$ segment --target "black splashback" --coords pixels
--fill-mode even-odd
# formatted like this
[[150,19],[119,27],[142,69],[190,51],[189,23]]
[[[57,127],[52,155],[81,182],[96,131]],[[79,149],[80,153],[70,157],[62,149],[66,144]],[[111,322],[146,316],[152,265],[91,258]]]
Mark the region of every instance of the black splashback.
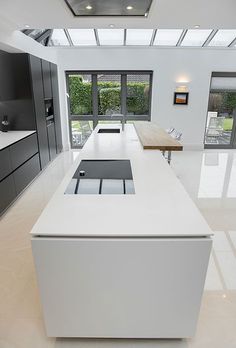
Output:
[[32,97],[30,75],[28,60],[28,54],[13,54],[2,51],[0,51],[0,66],[3,71],[6,66],[7,72],[2,79],[0,78],[0,91],[3,90],[7,79],[7,85],[8,91],[4,94],[0,100],[0,121],[2,121],[4,115],[8,115],[8,119],[10,123],[9,130],[36,130],[36,124]]

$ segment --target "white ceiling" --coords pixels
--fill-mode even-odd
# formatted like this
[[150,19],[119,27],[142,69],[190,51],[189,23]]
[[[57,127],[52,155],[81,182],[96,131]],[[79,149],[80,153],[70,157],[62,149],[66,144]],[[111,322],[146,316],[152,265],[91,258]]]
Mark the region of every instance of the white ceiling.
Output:
[[170,0],[153,0],[153,2],[148,18],[118,18],[114,17],[110,18],[75,18],[63,0],[40,0],[36,1],[30,0],[14,0],[8,1],[4,0],[0,0],[0,15],[14,24],[15,28],[19,29],[23,29],[26,24],[33,28],[107,28],[110,24],[114,24],[118,28],[170,28],[177,29],[192,28],[196,25],[200,25],[201,29],[225,29],[236,29],[236,23],[235,16],[236,12],[236,0],[180,0],[176,1]]

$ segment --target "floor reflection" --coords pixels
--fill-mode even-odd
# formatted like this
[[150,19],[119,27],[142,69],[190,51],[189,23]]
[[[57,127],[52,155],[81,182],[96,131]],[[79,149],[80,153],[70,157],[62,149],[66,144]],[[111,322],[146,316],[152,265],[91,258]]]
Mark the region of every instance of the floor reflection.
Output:
[[202,160],[200,178],[199,188],[198,193],[198,198],[236,198],[236,154],[233,152],[224,153],[216,152],[206,152],[202,154]]

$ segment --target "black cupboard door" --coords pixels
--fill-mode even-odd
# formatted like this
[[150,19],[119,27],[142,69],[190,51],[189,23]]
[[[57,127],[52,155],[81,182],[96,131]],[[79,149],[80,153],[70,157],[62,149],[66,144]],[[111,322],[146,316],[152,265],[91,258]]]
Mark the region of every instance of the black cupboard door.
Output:
[[54,123],[50,123],[47,127],[48,135],[49,148],[50,158],[51,161],[55,158],[57,153],[56,150],[56,142],[55,131],[55,127]]
[[10,152],[9,147],[0,151],[0,181],[5,177],[11,173],[12,171],[11,161],[10,156]]
[[35,132],[34,134],[33,134],[29,136],[10,146],[11,161],[12,165],[12,169],[14,170],[38,152],[38,147],[37,136]]
[[59,96],[58,79],[57,66],[56,64],[50,63],[51,71],[51,75],[52,89],[53,97],[54,117],[55,126],[56,140],[56,145],[57,153],[60,153],[62,150],[62,137],[61,124],[60,109],[59,100]]
[[13,175],[11,174],[2,181],[0,183],[0,214],[5,210],[16,197],[16,194],[14,180]]
[[52,90],[51,77],[50,68],[50,64],[48,61],[42,60],[41,59],[42,69],[43,82],[44,94],[44,98],[47,99],[51,99],[52,97]]
[[39,158],[38,154],[34,156],[29,160],[21,166],[13,173],[14,177],[16,193],[18,194],[36,177],[40,171],[40,167]]
[[49,160],[49,152],[47,132],[46,121],[45,110],[44,97],[43,82],[42,73],[41,60],[34,56],[30,55],[29,57],[31,70],[32,86],[34,102],[35,108],[36,122],[38,137],[39,148],[41,167],[42,169],[48,164]]

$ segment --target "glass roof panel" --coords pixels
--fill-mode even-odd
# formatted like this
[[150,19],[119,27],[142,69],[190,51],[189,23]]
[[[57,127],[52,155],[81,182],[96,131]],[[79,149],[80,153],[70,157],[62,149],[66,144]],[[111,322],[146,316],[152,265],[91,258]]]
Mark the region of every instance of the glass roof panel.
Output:
[[150,45],[151,40],[153,33],[153,29],[127,29],[126,36],[126,45]]
[[233,41],[236,36],[236,30],[219,30],[210,42],[208,46],[215,46],[226,47]]
[[191,29],[193,30],[188,30],[181,44],[181,46],[202,46],[209,36],[212,31],[213,30],[207,29],[208,30],[195,29]]
[[96,41],[94,31],[93,29],[68,29],[69,34],[74,45],[80,45],[85,46],[92,45],[92,46],[96,45]]
[[176,46],[181,35],[183,31],[182,29],[158,29],[156,33],[156,34],[153,46],[154,45],[163,46]]
[[123,45],[124,41],[124,29],[98,29],[98,36],[100,44],[101,45]]
[[48,45],[51,46],[68,46],[69,44],[69,42],[63,29],[54,29]]

